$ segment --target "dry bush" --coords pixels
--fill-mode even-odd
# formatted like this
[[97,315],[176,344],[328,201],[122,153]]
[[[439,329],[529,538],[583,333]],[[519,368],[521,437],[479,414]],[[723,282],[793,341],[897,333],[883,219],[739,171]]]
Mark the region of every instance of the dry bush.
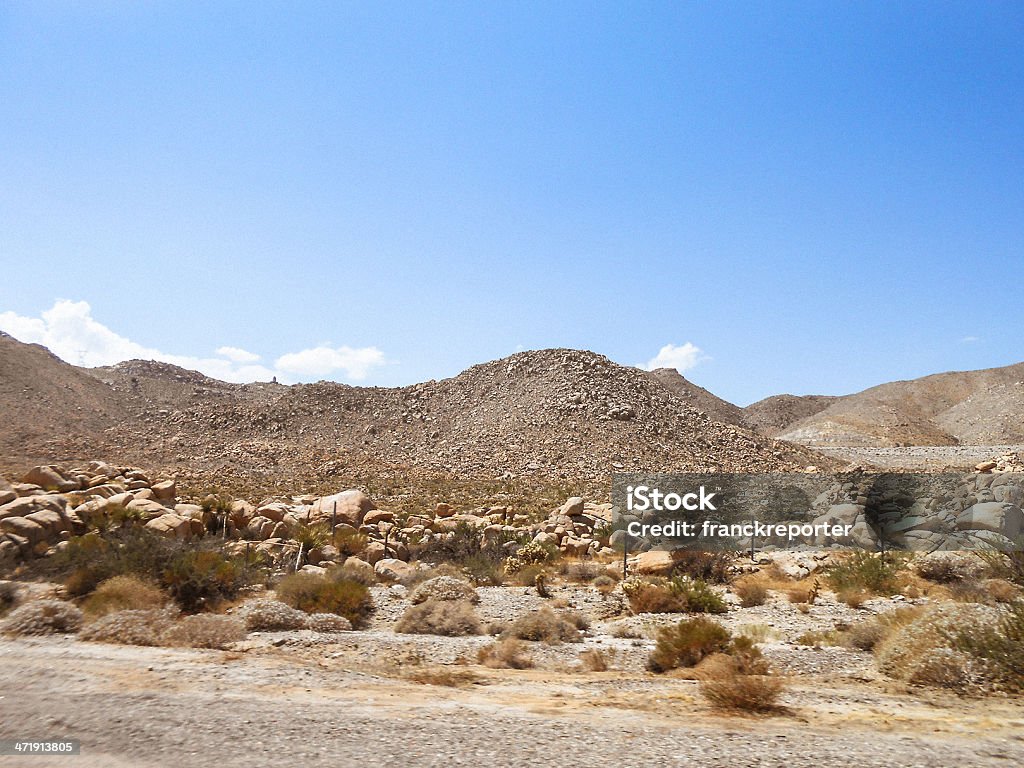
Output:
[[232,616],[209,614],[197,614],[186,616],[166,629],[160,637],[160,645],[178,647],[223,649],[232,643],[245,639],[245,625],[241,619]]
[[746,624],[739,627],[736,633],[738,637],[743,637],[748,639],[754,643],[762,643],[778,637],[779,633],[767,624],[757,623],[752,624]]
[[1001,611],[996,626],[987,625],[973,630],[962,627],[951,635],[953,648],[981,662],[987,681],[997,688],[1015,694],[1024,693],[1024,601],[1017,601]]
[[602,672],[607,671],[610,667],[610,653],[600,649],[590,649],[580,653],[579,658],[586,669],[592,672]]
[[844,603],[850,607],[856,609],[862,606],[869,596],[865,590],[856,588],[850,588],[841,590],[837,593],[837,598],[840,602]]
[[43,599],[26,603],[12,610],[0,624],[0,632],[14,636],[25,635],[42,635],[77,632],[82,625],[83,615],[81,610],[71,603],[52,599]]
[[154,583],[133,575],[119,575],[101,582],[81,606],[87,616],[96,617],[123,610],[143,610],[162,607],[169,600],[168,596]]
[[668,580],[654,577],[640,578],[633,577],[622,582],[623,591],[629,601],[631,610],[635,613],[723,613],[727,611],[727,606],[720,596],[703,581],[679,577]]
[[683,550],[673,553],[674,563],[671,572],[672,577],[683,577],[711,584],[726,584],[729,580],[735,555],[730,552],[715,551],[711,552],[692,550]]
[[700,678],[699,690],[712,706],[720,709],[749,712],[769,712],[779,709],[778,700],[786,686],[782,679],[765,673],[749,674],[740,671],[739,664],[731,660],[714,674],[702,674]]
[[246,628],[251,631],[283,631],[296,630],[305,627],[308,618],[307,614],[280,601],[267,599],[260,599],[245,603],[236,613],[245,623]]
[[623,639],[641,639],[645,636],[641,630],[633,627],[625,621],[619,621],[612,625],[609,630],[612,637]]
[[570,582],[581,584],[591,583],[596,578],[605,573],[605,569],[602,564],[591,561],[580,561],[562,560],[558,566],[558,574]]
[[650,671],[660,673],[680,667],[692,667],[712,653],[727,653],[732,646],[730,633],[718,622],[702,617],[680,621],[677,625],[663,628],[657,633],[656,646],[649,656],[647,666]]
[[331,578],[322,575],[299,572],[285,577],[276,587],[276,595],[282,602],[307,613],[334,613],[348,619],[354,627],[361,627],[375,608],[368,588],[364,584],[343,577]]
[[371,567],[367,569],[355,567],[356,565],[347,563],[334,566],[328,569],[326,576],[329,580],[336,581],[353,581],[367,587],[373,587],[377,582],[377,578]]
[[479,681],[479,677],[470,670],[462,669],[453,669],[449,667],[421,667],[412,669],[403,676],[407,679],[420,684],[450,687],[464,687],[475,684]]
[[985,562],[977,556],[968,552],[958,552],[944,551],[927,553],[918,558],[914,564],[914,570],[919,576],[932,582],[945,584],[964,581],[972,581],[981,577],[987,568]]
[[972,579],[972,580],[955,581],[947,585],[948,592],[953,600],[960,602],[987,603],[992,601],[989,593],[979,582]]
[[171,627],[179,614],[178,609],[172,605],[161,609],[139,610],[127,610],[108,614],[92,622],[84,627],[79,636],[81,640],[143,646],[158,646],[165,631]]
[[473,586],[463,579],[447,576],[438,576],[423,582],[413,590],[410,596],[410,601],[414,604],[419,604],[429,600],[450,601],[462,601],[474,603],[479,602],[479,596]]
[[607,574],[603,574],[598,576],[592,581],[592,585],[603,595],[607,595],[614,591],[617,581],[611,576]]
[[314,631],[323,633],[328,632],[340,632],[352,630],[352,625],[345,617],[329,613],[317,613],[306,616],[305,628]]
[[762,580],[749,578],[737,581],[733,586],[733,590],[739,599],[742,607],[746,608],[763,605],[767,601],[768,593],[767,587]]
[[983,587],[994,601],[998,603],[1012,603],[1022,598],[1021,589],[1012,583],[1004,579],[994,578],[983,582]]
[[910,622],[890,633],[875,649],[879,669],[892,677],[913,684],[947,687],[963,691],[977,691],[992,687],[995,682],[995,675],[988,660],[981,654],[973,653],[969,639],[973,637],[989,639],[999,636],[1002,612],[989,606],[972,603],[946,603],[932,606],[918,615]]
[[16,605],[18,601],[18,589],[16,583],[9,581],[0,582],[0,616],[4,615]]
[[457,579],[466,580],[466,575],[462,568],[449,563],[442,563],[428,568],[418,568],[410,574],[400,579],[399,582],[411,590],[420,584],[431,579],[442,576],[449,576]]
[[497,669],[528,669],[534,666],[533,660],[528,653],[524,643],[514,638],[505,638],[479,649],[477,656],[478,662],[487,667]]
[[538,610],[522,615],[508,628],[507,632],[510,636],[518,639],[555,644],[562,642],[580,642],[581,638],[576,616],[555,612],[546,606]]
[[431,600],[416,605],[410,606],[395,625],[395,632],[406,634],[425,634],[453,636],[478,635],[482,633],[481,623],[471,603],[467,601]]

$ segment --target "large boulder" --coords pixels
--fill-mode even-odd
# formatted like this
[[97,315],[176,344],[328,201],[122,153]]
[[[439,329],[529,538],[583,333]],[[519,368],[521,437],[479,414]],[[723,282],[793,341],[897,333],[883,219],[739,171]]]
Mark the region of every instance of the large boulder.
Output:
[[65,493],[80,489],[80,485],[77,480],[68,479],[57,467],[50,465],[33,467],[22,479],[23,483],[38,485],[45,490]]
[[172,513],[167,513],[151,520],[145,526],[148,530],[169,538],[173,538],[185,541],[191,538],[192,534],[192,522],[188,519]]
[[361,525],[367,512],[376,509],[374,502],[363,492],[357,489],[351,489],[329,496],[321,497],[314,502],[309,513],[310,522],[330,521],[333,515],[336,523],[345,523],[357,527]]
[[0,506],[4,505],[18,498],[18,494],[6,479],[0,476]]
[[412,575],[416,572],[416,567],[395,558],[386,558],[377,562],[373,568],[377,576],[394,581],[399,581]]
[[48,538],[48,532],[43,526],[36,522],[23,517],[8,517],[0,521],[0,532],[22,537],[28,540],[31,545],[44,541]]
[[173,502],[176,498],[176,482],[173,480],[166,480],[156,483],[151,486],[155,500],[167,502]]
[[633,560],[630,569],[633,573],[644,575],[664,575],[671,571],[675,564],[672,553],[664,550],[652,550],[641,554]]
[[1024,511],[1019,507],[1005,502],[988,502],[975,504],[960,514],[956,521],[957,529],[963,531],[989,531],[1013,540],[1017,539],[1024,530]]

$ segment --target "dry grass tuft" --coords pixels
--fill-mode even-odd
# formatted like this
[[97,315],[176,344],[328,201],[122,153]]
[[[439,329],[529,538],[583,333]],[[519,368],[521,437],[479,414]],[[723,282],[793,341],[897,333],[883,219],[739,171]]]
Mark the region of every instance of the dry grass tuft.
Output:
[[134,575],[119,575],[108,579],[100,583],[95,590],[84,602],[82,606],[85,614],[90,617],[98,617],[122,610],[143,610],[159,608],[169,601],[169,597],[155,584],[151,582]]
[[535,665],[523,642],[514,638],[506,638],[497,641],[487,646],[480,648],[477,655],[478,662],[484,666],[495,669],[526,669],[531,668]]
[[83,615],[81,610],[71,603],[52,599],[45,599],[28,602],[12,610],[0,625],[0,632],[13,636],[28,635],[44,635],[76,632],[82,625]]
[[539,610],[522,615],[510,626],[507,632],[510,636],[518,639],[553,644],[564,642],[581,642],[579,623],[585,620],[577,614],[557,613],[546,606]]

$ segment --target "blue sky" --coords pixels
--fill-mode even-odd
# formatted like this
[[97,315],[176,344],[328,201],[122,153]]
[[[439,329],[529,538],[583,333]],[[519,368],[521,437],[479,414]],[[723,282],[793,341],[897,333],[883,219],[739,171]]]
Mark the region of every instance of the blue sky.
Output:
[[328,378],[387,386],[449,376],[470,365],[526,349],[560,346],[592,349],[625,364],[647,364],[664,348],[693,381],[741,405],[773,393],[846,393],[888,380],[1023,361],[1024,195],[1024,10],[1019,3],[314,3],[8,2],[0,12],[0,328],[49,344],[76,362],[101,362],[141,350],[235,378],[275,371],[288,381]]

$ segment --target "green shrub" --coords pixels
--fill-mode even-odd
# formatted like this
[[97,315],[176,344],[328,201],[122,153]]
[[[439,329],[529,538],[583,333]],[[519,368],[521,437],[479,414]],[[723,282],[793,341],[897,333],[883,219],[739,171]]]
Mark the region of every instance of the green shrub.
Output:
[[897,592],[899,574],[906,562],[906,554],[893,552],[878,554],[862,551],[856,551],[843,561],[831,567],[827,573],[829,583],[836,592],[853,592],[861,590],[880,595],[890,595]]
[[223,600],[235,597],[240,589],[248,583],[243,565],[237,560],[229,559],[219,552],[210,550],[187,550],[176,555],[163,571],[161,583],[184,610],[191,611],[214,605]]
[[482,633],[480,621],[470,602],[463,600],[447,600],[429,599],[424,602],[409,607],[395,625],[395,632],[406,634],[426,634],[448,636],[478,635]]
[[683,577],[675,577],[670,580],[655,578],[631,578],[622,582],[622,588],[628,599],[633,613],[723,613],[727,611],[727,606],[722,598],[704,582]]
[[299,572],[285,577],[276,587],[277,596],[282,602],[307,613],[333,613],[344,617],[349,620],[354,627],[361,627],[375,608],[368,588],[363,584],[347,578],[329,578],[321,575]]
[[678,624],[660,629],[656,639],[656,646],[648,658],[648,669],[653,672],[661,673],[680,667],[692,667],[708,656],[715,653],[727,653],[732,646],[732,640],[729,632],[718,622],[702,617],[682,620]]

